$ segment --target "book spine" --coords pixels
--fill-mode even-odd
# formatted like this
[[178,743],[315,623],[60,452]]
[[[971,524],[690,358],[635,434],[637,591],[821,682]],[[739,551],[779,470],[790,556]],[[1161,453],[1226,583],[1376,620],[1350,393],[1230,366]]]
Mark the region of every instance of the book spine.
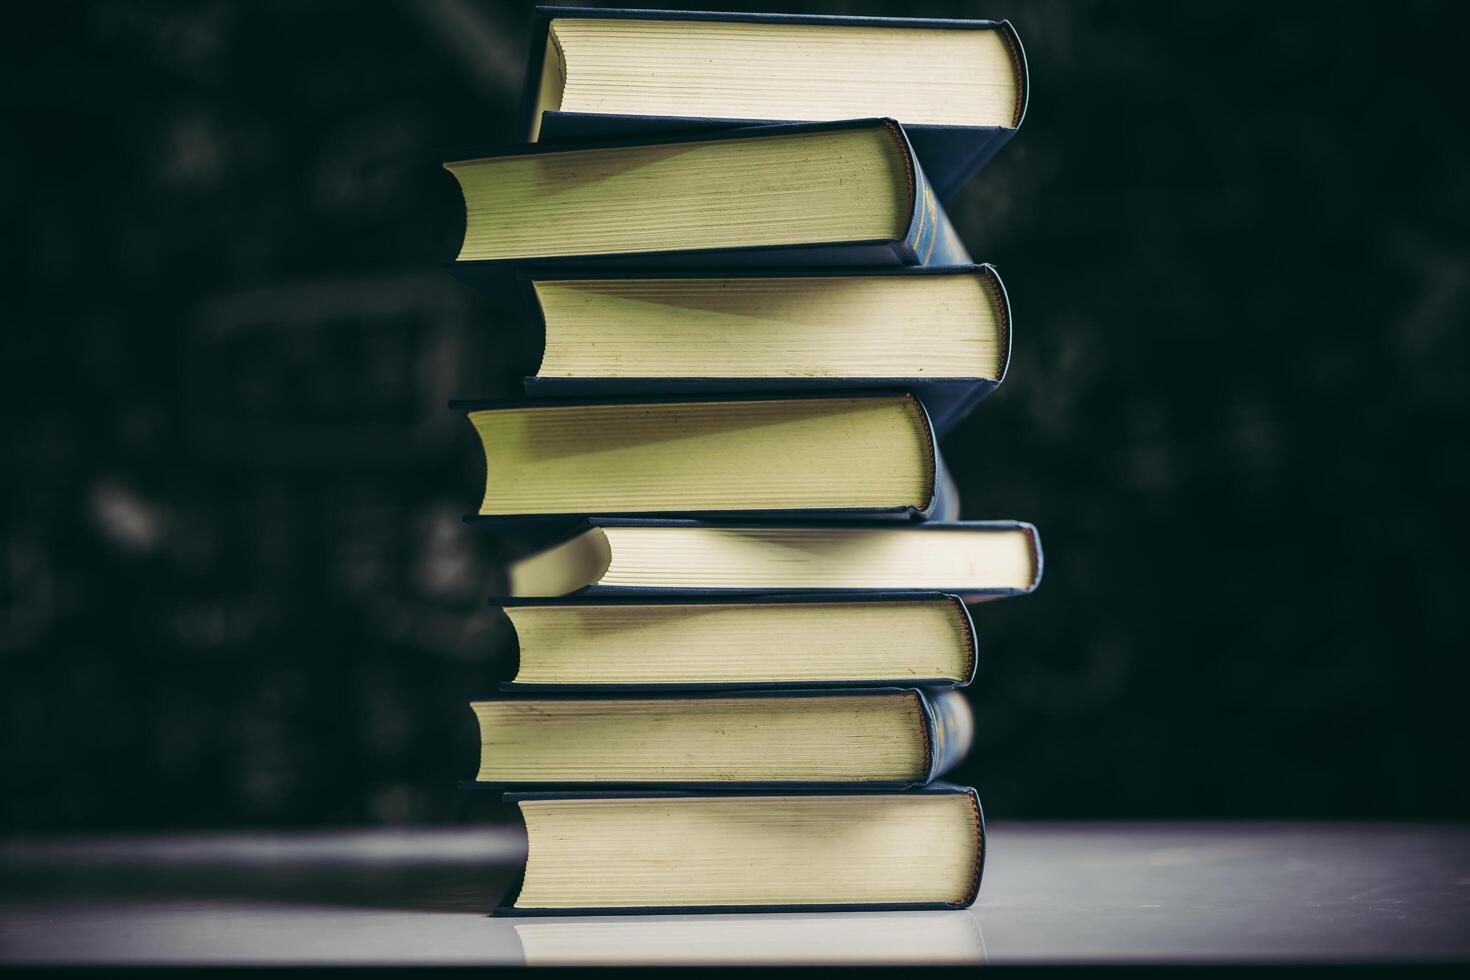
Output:
[[920,252],[922,264],[933,267],[964,266],[972,264],[973,260],[958,233],[952,224],[943,208],[938,202],[931,187],[926,184],[925,189],[926,198],[933,210],[933,240],[926,252]]
[[546,45],[549,38],[552,9],[539,4],[534,10],[530,32],[528,57],[521,87],[517,119],[521,131],[529,141],[538,127],[535,112],[545,58]]
[[1032,582],[1026,592],[1034,591],[1039,585],[1042,579],[1044,571],[1044,554],[1039,534],[1035,526],[1025,522],[1018,522],[1019,526],[1025,529],[1029,537],[1034,558],[1035,572]]
[[968,704],[957,688],[949,690],[921,692],[920,696],[929,717],[931,740],[931,756],[930,767],[926,782],[931,781],[953,768],[967,755],[973,740],[973,717]]
[[974,262],[946,214],[932,184],[925,174],[916,154],[901,127],[895,126],[903,138],[903,144],[908,157],[914,200],[914,217],[906,243],[917,265],[929,267],[973,266]]
[[956,907],[961,908],[970,908],[977,898],[982,883],[985,864],[988,851],[988,844],[983,809],[977,793],[973,788],[967,788],[966,792],[972,805],[977,831],[977,845],[978,851],[976,869],[968,894]]
[[957,486],[939,451],[935,449],[935,491],[933,501],[924,519],[942,522],[953,522],[960,518],[960,499]]
[[1007,20],[1002,20],[996,25],[1011,55],[1017,83],[1017,103],[1010,129],[1014,131],[1020,127],[1024,119],[1029,103],[1030,90],[1029,69],[1023,45],[1013,25]]
[[968,668],[961,682],[953,686],[961,688],[968,687],[974,680],[977,673],[980,653],[978,636],[973,619],[967,607],[960,597],[952,595],[946,596],[953,604],[960,619],[968,644]]
[[[939,385],[930,381],[919,394],[927,405],[934,403],[937,410],[931,410],[931,421],[937,433],[941,435],[946,434],[971,414],[975,407],[998,387],[998,383],[990,379],[978,379],[962,387],[955,385],[947,386],[949,391],[960,391],[960,396],[943,398],[943,402],[925,392],[948,392]],[[956,516],[948,520],[957,520]]]
[[912,516],[920,520],[925,520],[936,514],[958,510],[958,502],[947,499],[946,491],[952,485],[940,453],[937,431],[923,401],[911,391],[907,397],[924,431],[927,442],[927,459],[931,483],[929,498],[923,508],[913,511]]
[[1003,353],[1000,370],[993,382],[997,386],[1003,382],[1008,373],[1012,352],[1014,327],[1012,307],[1008,291],[994,266],[987,264],[980,267],[983,277],[993,296],[996,306],[996,311],[1000,326],[1000,339]]

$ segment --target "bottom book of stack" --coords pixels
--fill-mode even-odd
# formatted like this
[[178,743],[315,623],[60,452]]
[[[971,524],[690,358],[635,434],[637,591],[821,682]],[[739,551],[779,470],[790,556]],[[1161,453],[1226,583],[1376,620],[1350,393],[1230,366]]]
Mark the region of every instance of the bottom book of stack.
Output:
[[984,861],[984,826],[978,799],[973,789],[938,783],[897,792],[849,788],[820,791],[765,790],[745,793],[688,791],[544,792],[509,794],[525,821],[529,846],[523,878],[498,914],[547,915],[652,912],[963,908],[972,903],[978,891]]

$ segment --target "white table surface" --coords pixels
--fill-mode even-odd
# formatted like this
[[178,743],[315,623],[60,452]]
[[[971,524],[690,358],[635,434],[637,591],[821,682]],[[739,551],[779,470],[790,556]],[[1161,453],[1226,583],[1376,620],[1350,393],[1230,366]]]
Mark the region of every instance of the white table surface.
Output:
[[777,962],[1296,962],[1442,961],[1470,959],[1470,828],[1402,825],[1212,824],[1002,824],[993,826],[981,899],[971,911],[940,912],[513,918],[486,917],[515,873],[524,844],[517,828],[493,827],[441,830],[13,839],[0,843],[0,962],[42,964],[433,964]]

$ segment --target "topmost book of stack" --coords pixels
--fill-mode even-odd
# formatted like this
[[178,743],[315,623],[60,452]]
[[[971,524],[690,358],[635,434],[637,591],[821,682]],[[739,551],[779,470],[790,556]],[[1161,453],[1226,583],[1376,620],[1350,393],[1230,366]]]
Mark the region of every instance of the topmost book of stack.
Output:
[[1014,29],[1005,21],[895,18],[540,7],[533,32],[525,93],[525,132],[531,142],[579,142],[710,129],[718,126],[887,116],[901,122],[937,194],[943,199],[973,176],[1019,127],[1026,110],[1028,83],[1025,55]]

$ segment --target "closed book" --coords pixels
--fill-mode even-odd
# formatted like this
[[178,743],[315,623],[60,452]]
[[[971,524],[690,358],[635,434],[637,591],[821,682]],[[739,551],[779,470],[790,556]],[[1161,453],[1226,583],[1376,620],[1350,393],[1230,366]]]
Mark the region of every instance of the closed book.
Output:
[[564,692],[880,686],[950,687],[967,685],[974,678],[978,657],[976,633],[966,606],[957,596],[941,594],[864,593],[744,597],[688,596],[683,597],[503,600],[501,606],[516,640],[514,671],[502,690]]
[[581,141],[617,134],[654,134],[793,120],[832,120],[874,114],[891,116],[902,122],[940,197],[946,197],[973,176],[1010,139],[1024,118],[1029,91],[1025,53],[1013,27],[1005,21],[542,7],[537,9],[523,94],[526,132],[532,141]]
[[926,784],[953,768],[967,753],[974,733],[970,708],[957,689],[856,688],[841,690],[694,692],[681,694],[505,695],[470,702],[480,728],[480,763],[475,782],[495,785],[742,786],[809,786],[853,784],[897,788]]
[[713,134],[686,134],[659,139],[564,145],[523,145],[444,164],[459,183],[466,209],[464,238],[452,271],[494,298],[514,302],[516,267],[647,268],[880,267],[969,265],[971,260],[927,180],[901,127],[891,119],[858,119],[839,122],[740,128]]
[[518,807],[530,842],[527,864],[496,915],[598,915],[715,912],[942,909],[968,908],[974,901],[982,880],[986,848],[983,813],[974,789],[939,783],[895,793],[846,786],[816,791],[764,791],[749,794],[665,791],[511,793],[504,799]]
[[506,595],[491,600],[577,596],[586,598],[709,595],[861,594],[875,592],[910,593],[945,592],[971,602],[1029,593],[1040,581],[1044,562],[1036,527],[1017,521],[937,522],[903,525],[845,522],[747,524],[671,519],[587,518],[506,543],[524,553],[510,564]]
[[582,514],[918,519],[946,511],[946,481],[932,425],[920,400],[905,392],[852,392],[735,399],[675,397],[616,402],[599,400],[498,403],[456,402],[451,407],[465,412],[481,438],[486,462],[484,495],[474,521],[489,523],[561,523]]
[[993,265],[878,270],[685,270],[669,273],[634,270],[606,273],[528,269],[523,275],[527,332],[526,393],[535,398],[611,398],[658,395],[860,390],[905,390],[921,399],[937,432],[944,434],[1003,381],[1009,360],[1014,326],[1009,297]]

